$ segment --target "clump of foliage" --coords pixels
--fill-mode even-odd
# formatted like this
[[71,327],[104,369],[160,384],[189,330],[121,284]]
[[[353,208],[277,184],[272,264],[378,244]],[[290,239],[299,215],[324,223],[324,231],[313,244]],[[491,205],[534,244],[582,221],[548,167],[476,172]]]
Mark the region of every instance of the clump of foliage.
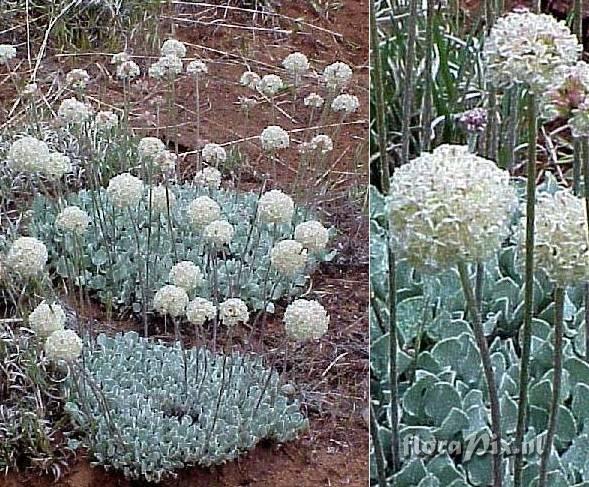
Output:
[[96,349],[88,352],[84,361],[86,372],[72,379],[72,394],[67,407],[82,431],[87,432],[86,442],[97,463],[122,470],[129,477],[158,481],[187,465],[207,466],[226,462],[251,449],[263,439],[281,442],[291,440],[307,427],[307,421],[299,411],[299,404],[286,398],[280,391],[280,381],[277,373],[265,367],[260,356],[239,354],[215,355],[204,348],[182,349],[179,345],[171,346],[141,338],[134,331],[117,337],[98,336]]

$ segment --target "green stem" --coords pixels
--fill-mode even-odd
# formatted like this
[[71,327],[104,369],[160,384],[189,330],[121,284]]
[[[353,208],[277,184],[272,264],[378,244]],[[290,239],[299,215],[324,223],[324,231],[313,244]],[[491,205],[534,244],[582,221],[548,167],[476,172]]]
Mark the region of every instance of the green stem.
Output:
[[389,242],[388,251],[389,275],[389,286],[388,295],[389,305],[389,364],[390,386],[390,411],[391,445],[392,469],[394,473],[400,468],[399,444],[400,440],[399,435],[399,425],[398,408],[399,400],[398,395],[397,372],[397,334],[396,311],[396,267],[395,256]]
[[526,231],[525,252],[525,277],[524,300],[524,320],[522,332],[522,352],[519,382],[520,386],[519,395],[519,405],[515,441],[514,446],[515,452],[514,481],[514,487],[522,487],[523,453],[523,442],[527,424],[528,387],[529,377],[529,367],[531,348],[531,332],[534,304],[533,300],[534,270],[534,252],[536,173],[536,137],[537,133],[536,104],[535,95],[530,93],[529,98],[528,119],[528,150],[527,173]]
[[538,487],[546,487],[547,483],[547,479],[548,465],[555,435],[559,409],[560,395],[562,375],[563,321],[564,299],[564,288],[558,286],[555,290],[555,319],[554,352],[554,363],[553,376],[552,395],[549,414],[548,428],[541,457]]
[[491,414],[491,428],[493,435],[493,441],[500,447],[492,453],[493,466],[493,487],[502,487],[502,469],[501,436],[500,408],[497,389],[490,354],[483,327],[474,292],[472,288],[466,264],[463,262],[458,262],[458,268],[465,298],[466,299],[473,330],[481,358],[488,389]]
[[425,84],[423,98],[423,108],[422,125],[423,129],[422,136],[422,151],[430,151],[431,147],[432,127],[432,102],[433,98],[432,94],[433,86],[433,57],[434,53],[433,44],[433,33],[434,27],[433,23],[435,12],[435,0],[427,0],[426,7],[427,10],[426,15],[425,50]]
[[379,487],[387,487],[387,484],[385,471],[384,454],[383,448],[380,440],[378,424],[375,417],[374,407],[371,402],[369,411],[370,421],[370,433],[374,450],[374,454],[376,466],[378,482]]
[[[584,136],[581,140],[582,147],[583,163],[584,187],[584,194],[586,213],[588,235],[589,233],[589,138]],[[585,282],[585,360],[589,363],[589,282]]]
[[417,12],[418,4],[418,0],[409,0],[409,15],[407,19],[407,37],[405,67],[405,81],[403,89],[402,121],[401,136],[401,158],[403,164],[408,163],[410,154],[410,140],[411,136],[410,129],[412,116],[413,102],[413,84],[415,57],[416,57],[415,48],[417,33],[416,23],[418,17]]

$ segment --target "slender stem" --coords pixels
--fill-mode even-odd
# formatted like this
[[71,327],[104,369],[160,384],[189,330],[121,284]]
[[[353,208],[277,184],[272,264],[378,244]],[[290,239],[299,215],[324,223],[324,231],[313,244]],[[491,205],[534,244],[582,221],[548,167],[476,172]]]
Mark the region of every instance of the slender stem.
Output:
[[[582,152],[582,159],[584,182],[584,194],[588,235],[589,233],[589,138],[586,137],[581,138]],[[585,282],[585,360],[589,363],[589,282]]]
[[374,450],[374,454],[376,466],[378,482],[379,487],[387,487],[386,477],[385,472],[384,453],[378,432],[378,424],[375,417],[374,407],[371,402],[369,411],[370,421],[370,433]]
[[484,374],[486,379],[489,395],[491,415],[491,428],[493,435],[493,441],[500,447],[493,454],[493,487],[502,487],[502,470],[501,437],[500,407],[497,389],[489,350],[482,324],[481,316],[479,312],[474,292],[472,288],[466,264],[463,262],[458,262],[458,268],[465,298],[467,302],[468,307],[474,334],[482,361]]
[[512,169],[514,164],[514,153],[517,141],[518,128],[519,96],[519,90],[517,85],[515,85],[509,89],[509,109],[510,113],[507,131],[506,147],[507,159],[506,167],[509,172]]
[[538,487],[546,487],[547,483],[547,478],[548,464],[556,431],[556,427],[559,410],[560,394],[562,375],[563,321],[564,299],[564,288],[558,286],[555,290],[555,310],[554,363],[553,376],[552,395],[549,414],[548,428],[541,457]]
[[580,192],[581,186],[581,171],[583,160],[583,144],[579,138],[574,138],[573,145],[574,149],[573,154],[573,193],[578,196]]
[[412,116],[413,102],[413,73],[415,61],[415,48],[417,33],[416,24],[418,15],[417,14],[418,0],[409,0],[409,15],[407,19],[407,37],[405,67],[405,83],[403,89],[402,121],[401,138],[402,149],[401,154],[402,163],[408,163],[410,154],[410,144],[411,136],[410,129]]
[[492,86],[489,91],[488,108],[487,142],[486,153],[488,159],[495,161],[497,160],[498,146],[498,139],[499,141],[498,132],[497,105],[497,98],[495,89]]
[[573,31],[577,37],[578,41],[583,44],[583,33],[582,22],[583,18],[582,7],[583,0],[574,0],[573,13],[574,18],[573,21]]
[[390,424],[392,436],[391,441],[392,471],[396,472],[400,466],[399,447],[399,427],[398,406],[399,402],[398,395],[397,372],[397,350],[398,346],[397,341],[396,306],[396,267],[395,256],[389,242],[388,251],[389,275],[389,288],[388,292],[389,308],[389,364],[390,386]]
[[426,13],[425,52],[425,84],[423,98],[423,106],[422,125],[423,129],[421,141],[421,147],[422,151],[428,151],[431,149],[432,125],[433,112],[432,105],[433,98],[432,94],[433,86],[433,57],[434,53],[433,44],[433,38],[435,7],[435,0],[427,0],[426,5],[427,12]]
[[522,332],[522,348],[519,384],[519,405],[515,441],[514,445],[515,453],[514,480],[514,487],[522,487],[523,455],[523,441],[527,426],[528,386],[529,378],[529,368],[531,345],[531,330],[533,314],[534,252],[536,173],[536,142],[537,128],[535,95],[530,93],[528,112],[528,145],[527,178],[526,229],[525,254],[524,320]]
[[372,61],[372,83],[374,87],[376,112],[377,130],[379,149],[380,164],[381,190],[387,192],[390,185],[390,174],[389,165],[386,147],[386,134],[385,111],[384,90],[382,72],[382,60],[378,40],[378,31],[376,25],[376,16],[374,0],[370,0],[370,34]]

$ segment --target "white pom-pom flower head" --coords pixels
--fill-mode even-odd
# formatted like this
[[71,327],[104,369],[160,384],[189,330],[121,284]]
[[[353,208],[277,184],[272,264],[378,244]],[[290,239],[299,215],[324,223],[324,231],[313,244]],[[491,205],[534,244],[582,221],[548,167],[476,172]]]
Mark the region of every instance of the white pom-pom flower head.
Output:
[[34,172],[41,171],[45,165],[50,155],[49,149],[46,143],[31,136],[25,136],[12,143],[8,153],[8,163],[11,168],[18,171],[29,172]]
[[318,221],[313,220],[305,222],[299,224],[295,227],[294,238],[298,242],[311,252],[318,252],[325,249],[329,238],[329,231]]
[[91,107],[87,104],[72,97],[67,99],[63,100],[58,109],[58,115],[62,122],[66,124],[79,125],[84,123],[89,120],[93,113]]
[[29,314],[28,321],[30,327],[41,339],[45,339],[55,331],[63,329],[66,321],[66,316],[62,307],[58,304],[49,304],[44,300]]
[[61,211],[58,215],[55,222],[56,227],[66,232],[70,232],[77,235],[82,235],[86,230],[90,222],[89,214],[77,206],[68,206]]
[[339,94],[332,102],[331,107],[334,112],[341,112],[345,114],[350,114],[356,111],[359,107],[359,102],[358,98],[354,95],[346,94]]
[[20,237],[12,243],[6,257],[6,265],[14,272],[25,278],[31,278],[36,276],[43,272],[48,258],[48,254],[46,246],[36,238],[32,237]]
[[289,133],[279,126],[267,126],[262,132],[260,136],[261,143],[264,150],[271,153],[279,150],[288,148],[290,143]]
[[304,249],[302,244],[295,240],[286,239],[276,243],[271,250],[270,257],[272,267],[281,274],[287,276],[291,276],[303,270],[307,261],[307,249]]
[[198,186],[206,187],[214,189],[219,189],[222,181],[222,176],[220,171],[213,167],[205,167],[199,171],[195,174],[194,181]]
[[189,322],[196,325],[202,325],[208,320],[212,319],[216,316],[217,310],[216,306],[210,301],[201,297],[197,297],[188,304],[186,312],[186,316]]
[[250,71],[246,71],[241,75],[240,80],[240,84],[252,90],[256,90],[261,79],[257,73]]
[[279,76],[273,74],[269,74],[262,77],[260,81],[258,82],[257,87],[260,92],[269,97],[275,96],[278,92],[284,88],[284,84],[282,80]]
[[412,265],[425,270],[434,271],[450,267],[460,262],[483,262],[496,252],[510,233],[512,215],[518,204],[516,192],[510,184],[509,175],[506,171],[499,169],[493,162],[469,153],[467,146],[444,145],[437,148],[431,153],[426,153],[397,169],[391,181],[391,195],[387,200],[387,206],[392,244],[396,251],[407,258]]
[[333,92],[338,92],[347,86],[348,86],[352,78],[353,73],[351,68],[348,64],[341,62],[335,62],[335,63],[328,65],[324,70],[322,78],[328,89]]
[[170,211],[175,206],[176,202],[176,197],[173,191],[169,188],[164,185],[157,185],[159,186],[152,187],[150,193],[151,211],[157,214],[166,214],[169,206]]
[[165,285],[157,291],[154,297],[153,304],[154,308],[162,315],[168,315],[173,318],[177,318],[183,315],[189,302],[189,298],[185,289],[175,285]]
[[247,306],[244,301],[238,298],[229,298],[221,303],[219,306],[219,313],[221,321],[224,325],[230,327],[235,325],[240,322],[247,323],[249,319],[249,312]]
[[329,317],[324,307],[318,302],[313,300],[297,299],[287,307],[284,316],[284,320],[286,332],[289,337],[297,341],[312,340],[316,340],[320,338],[328,331],[329,323]]
[[110,181],[106,191],[112,204],[118,208],[126,208],[136,206],[140,203],[144,193],[144,185],[142,180],[128,173],[124,173],[114,177]]
[[203,147],[202,152],[202,159],[207,163],[216,166],[225,162],[227,158],[227,154],[224,148],[218,144],[208,143]]
[[309,69],[310,67],[308,59],[306,55],[300,52],[295,52],[290,54],[283,60],[282,64],[285,69],[289,75],[293,78],[295,85],[299,84],[302,77]]
[[66,76],[66,83],[70,86],[75,89],[81,90],[85,89],[87,85],[90,81],[90,77],[87,71],[83,69],[76,68],[68,72]]
[[79,358],[81,354],[83,345],[82,341],[75,331],[66,329],[53,332],[47,339],[44,346],[45,354],[51,361],[56,362],[64,361],[67,362],[72,362]]
[[216,220],[206,225],[203,231],[203,236],[207,242],[215,246],[219,247],[230,244],[234,234],[234,228],[227,220]]
[[201,196],[194,199],[189,205],[187,209],[187,216],[192,226],[199,229],[219,219],[221,214],[221,209],[218,203],[208,196]]
[[264,223],[271,224],[290,223],[294,213],[294,202],[291,197],[280,190],[272,190],[263,194],[258,202],[257,214],[260,221]]
[[185,45],[181,42],[175,39],[167,39],[163,44],[161,48],[160,52],[162,56],[174,56],[180,58],[186,57],[186,49]]
[[173,266],[169,274],[169,279],[171,283],[188,291],[190,291],[194,289],[202,283],[203,277],[201,270],[197,265],[190,261],[181,261]]
[[552,83],[556,69],[560,66],[575,64],[581,52],[580,44],[563,21],[557,21],[552,15],[536,14],[528,11],[520,10],[511,12],[497,20],[484,43],[483,54],[488,79],[497,88],[509,87],[514,83],[524,84],[535,93],[540,93]]
[[7,44],[0,44],[0,62],[1,64],[5,64],[9,61],[15,58],[17,53],[16,49],[14,46]]

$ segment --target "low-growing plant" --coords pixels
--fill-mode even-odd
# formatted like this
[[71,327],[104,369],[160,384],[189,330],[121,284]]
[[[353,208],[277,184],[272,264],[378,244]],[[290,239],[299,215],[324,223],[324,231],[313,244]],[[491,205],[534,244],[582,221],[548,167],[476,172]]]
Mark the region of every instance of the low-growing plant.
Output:
[[84,372],[71,377],[71,393],[67,409],[86,436],[84,440],[98,464],[122,470],[128,477],[159,481],[187,465],[207,466],[224,463],[253,448],[262,440],[281,442],[292,440],[307,427],[307,421],[300,412],[298,402],[289,399],[280,392],[280,378],[274,370],[266,368],[260,356],[239,354],[215,355],[204,348],[184,349],[178,345],[172,346],[139,337],[137,333],[131,332],[116,337],[98,336],[96,349],[87,352],[84,358]]

